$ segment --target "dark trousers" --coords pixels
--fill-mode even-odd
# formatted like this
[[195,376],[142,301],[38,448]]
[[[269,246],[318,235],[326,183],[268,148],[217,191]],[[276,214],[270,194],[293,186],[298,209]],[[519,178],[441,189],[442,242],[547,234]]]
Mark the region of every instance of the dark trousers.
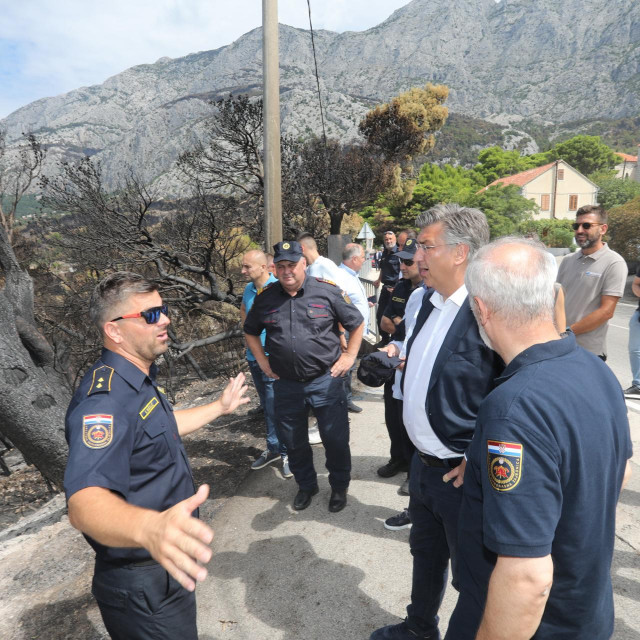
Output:
[[390,338],[390,334],[381,330],[380,327],[381,319],[391,298],[391,293],[384,284],[382,284],[378,300],[376,314],[376,320],[382,342],[387,343]]
[[286,447],[289,459],[289,466],[301,490],[311,490],[317,486],[317,476],[313,463],[313,454],[308,439],[308,415],[311,407],[317,419],[319,431],[326,454],[326,467],[329,472],[329,483],[333,490],[346,490],[350,482],[351,459],[349,443],[349,426],[343,377],[332,378],[329,373],[307,382],[299,382],[281,378],[274,382],[275,404],[275,412],[279,439]]
[[393,384],[393,379],[384,384],[384,393],[383,393],[385,413],[385,422],[391,443],[390,446],[390,457],[393,462],[405,462],[408,466],[411,462],[415,448],[407,433],[402,418],[403,406],[403,402],[394,398],[392,390]]
[[410,495],[409,512],[412,524],[410,535],[410,547],[413,558],[413,569],[411,603],[407,608],[407,623],[410,629],[420,635],[429,635],[435,639],[440,637],[438,630],[438,612],[447,584],[449,559],[451,559],[453,578],[453,585],[457,588],[456,571],[457,549],[457,525],[462,496],[462,487],[456,489],[452,482],[444,483],[441,477],[451,469],[427,467],[421,460],[416,452],[413,456],[410,479]]
[[159,564],[144,566],[127,565],[123,567],[115,567],[96,561],[92,592],[97,601],[106,628],[113,640],[174,640],[178,637],[182,640],[197,640],[195,593],[186,590]]

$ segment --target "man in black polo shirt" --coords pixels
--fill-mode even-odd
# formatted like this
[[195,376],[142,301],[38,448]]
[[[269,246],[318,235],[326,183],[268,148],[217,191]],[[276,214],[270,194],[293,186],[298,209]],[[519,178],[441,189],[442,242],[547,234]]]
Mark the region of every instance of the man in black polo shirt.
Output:
[[540,640],[608,640],[613,632],[614,613],[610,570],[614,544],[616,505],[632,452],[626,409],[620,386],[610,369],[598,358],[577,345],[572,333],[561,339],[553,323],[555,261],[538,242],[505,237],[480,250],[467,271],[465,280],[483,336],[508,364],[495,389],[484,401],[479,411],[474,439],[468,449],[459,531],[458,581],[460,596],[448,628],[446,639],[533,638]]
[[398,247],[396,243],[396,237],[394,232],[389,230],[385,232],[383,237],[384,247],[379,263],[380,275],[373,285],[377,288],[382,286],[379,296],[376,314],[376,318],[380,331],[381,340],[377,346],[382,346],[388,343],[389,339],[389,335],[386,331],[382,330],[381,321],[392,292],[398,281],[400,273],[400,261],[397,257]]
[[[275,244],[275,264],[278,281],[259,292],[244,324],[245,338],[261,369],[268,376],[275,379],[274,386],[275,413],[279,438],[286,445],[290,468],[300,488],[293,502],[294,509],[301,510],[309,506],[312,496],[318,493],[317,475],[313,463],[313,455],[308,439],[308,413],[313,408],[326,454],[326,465],[332,490],[329,506],[331,512],[340,511],[346,505],[351,465],[347,404],[343,378],[353,365],[362,339],[364,324],[361,313],[336,284],[306,275],[306,262],[299,242],[291,241]],[[349,333],[347,351],[341,353],[339,324]],[[265,328],[267,357],[259,337]]]

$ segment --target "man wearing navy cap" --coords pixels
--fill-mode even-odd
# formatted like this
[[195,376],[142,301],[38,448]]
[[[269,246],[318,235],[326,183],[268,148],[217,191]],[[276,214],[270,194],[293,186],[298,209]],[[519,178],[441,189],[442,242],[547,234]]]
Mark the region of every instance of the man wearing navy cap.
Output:
[[[353,365],[358,352],[364,329],[363,316],[335,284],[305,274],[306,264],[300,243],[292,240],[274,245],[277,282],[265,288],[258,294],[244,325],[246,341],[263,372],[274,380],[275,408],[279,439],[286,445],[291,470],[300,488],[292,505],[297,511],[307,508],[318,491],[317,476],[308,439],[308,416],[310,407],[314,410],[326,454],[326,465],[332,490],[328,509],[333,512],[340,511],[346,505],[351,465],[347,408],[343,377]],[[350,333],[346,351],[341,352],[339,323]],[[266,329],[266,354],[259,337],[262,329]]]
[[195,487],[181,438],[246,402],[243,373],[232,379],[219,400],[202,406],[174,412],[163,390],[155,384],[155,359],[168,350],[168,311],[154,283],[134,273],[118,272],[103,279],[94,290],[90,307],[90,318],[103,337],[104,348],[100,360],[86,373],[73,397],[66,416],[66,438],[70,449],[64,481],[70,523],[81,531],[97,554],[92,589],[110,637],[115,640],[176,639],[197,640],[195,584],[205,578],[208,571],[200,564],[210,561],[213,531],[198,519],[198,507],[207,499],[208,486]]
[[463,497],[459,519],[458,584],[460,595],[445,638],[452,640],[484,640],[498,638],[534,638],[538,640],[609,640],[614,630],[614,607],[610,572],[614,545],[616,506],[621,488],[630,471],[631,443],[624,397],[616,377],[601,360],[578,345],[572,332],[562,339],[554,325],[554,298],[555,260],[539,242],[517,238],[502,238],[480,250],[467,270],[465,281],[482,335],[503,358],[507,366],[478,412],[475,434],[467,452]]

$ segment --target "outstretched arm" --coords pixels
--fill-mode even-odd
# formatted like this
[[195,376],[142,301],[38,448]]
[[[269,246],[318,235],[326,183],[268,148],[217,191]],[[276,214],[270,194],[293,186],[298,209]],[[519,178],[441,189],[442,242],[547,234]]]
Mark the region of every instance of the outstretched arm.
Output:
[[208,498],[209,485],[202,485],[194,495],[162,513],[129,504],[119,495],[101,487],[87,487],[73,494],[68,501],[69,520],[74,527],[105,546],[144,548],[187,590],[194,591],[196,581],[204,581],[208,571],[197,563],[207,563],[211,558],[212,552],[208,546],[213,539],[213,531],[204,523],[190,514]]

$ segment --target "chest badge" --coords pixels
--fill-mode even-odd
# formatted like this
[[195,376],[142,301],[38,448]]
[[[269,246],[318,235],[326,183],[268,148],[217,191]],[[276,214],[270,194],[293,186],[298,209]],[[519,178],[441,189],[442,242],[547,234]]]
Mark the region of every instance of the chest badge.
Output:
[[158,398],[154,396],[143,408],[139,413],[140,417],[144,420],[149,416],[154,409],[158,406],[159,402]]
[[99,449],[107,447],[112,441],[113,437],[113,416],[105,414],[83,415],[83,441],[86,446],[93,449]]
[[492,440],[487,440],[487,464],[489,480],[491,485],[494,490],[503,492],[513,489],[520,481],[522,474],[523,448],[522,444],[504,442]]

